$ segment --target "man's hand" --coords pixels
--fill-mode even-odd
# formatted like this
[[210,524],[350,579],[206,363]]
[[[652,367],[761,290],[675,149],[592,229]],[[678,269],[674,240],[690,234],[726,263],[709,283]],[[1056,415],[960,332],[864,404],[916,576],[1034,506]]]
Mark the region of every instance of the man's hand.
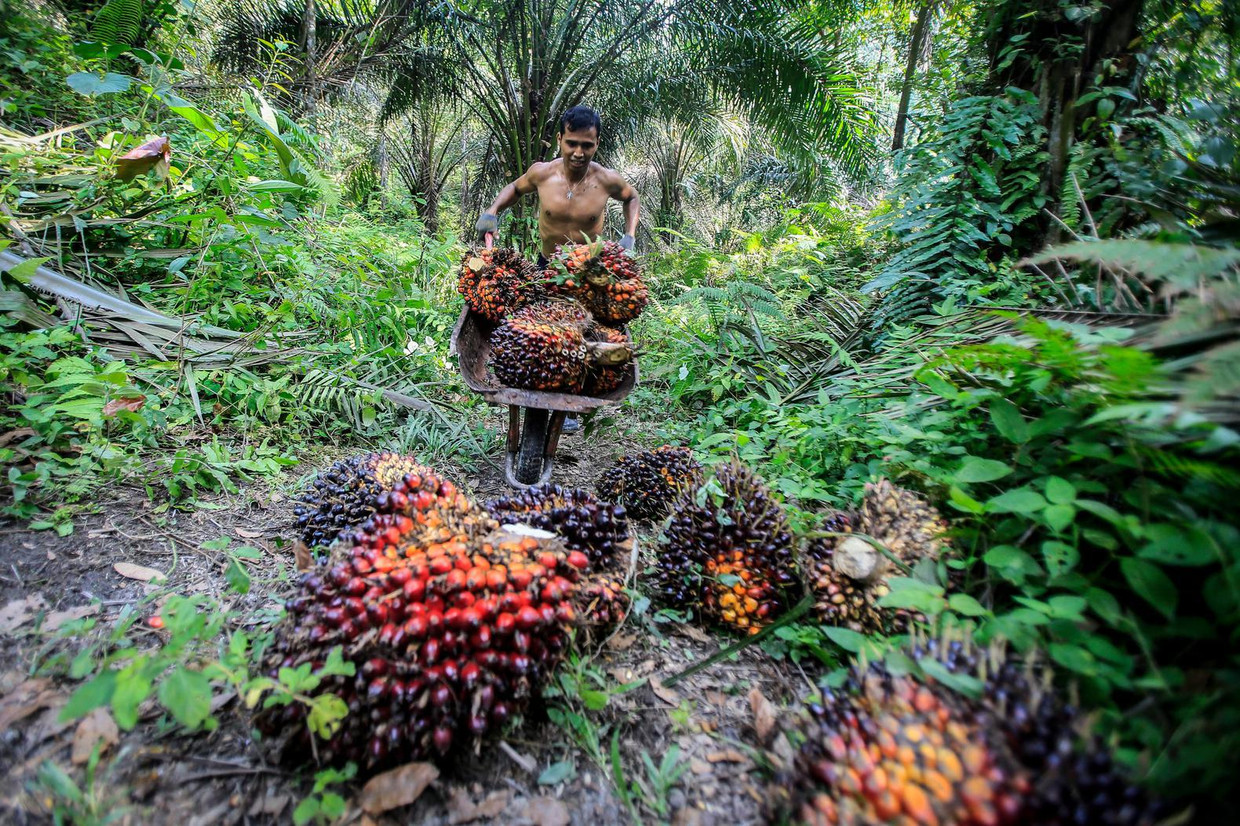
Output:
[[490,213],[483,213],[476,223],[476,228],[479,238],[483,237],[488,233],[496,234],[498,227],[498,220],[497,215]]
[[618,243],[621,248],[627,252],[630,252],[634,244],[634,236],[630,234],[624,234]]

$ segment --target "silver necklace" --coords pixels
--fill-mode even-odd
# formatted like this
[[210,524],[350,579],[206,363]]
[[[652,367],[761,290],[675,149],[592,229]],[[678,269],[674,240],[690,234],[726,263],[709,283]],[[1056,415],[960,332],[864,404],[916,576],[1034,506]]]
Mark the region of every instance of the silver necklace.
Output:
[[572,200],[576,187],[585,181],[589,174],[589,170],[588,169],[583,178],[574,185],[570,185],[567,187],[566,198],[568,200]]

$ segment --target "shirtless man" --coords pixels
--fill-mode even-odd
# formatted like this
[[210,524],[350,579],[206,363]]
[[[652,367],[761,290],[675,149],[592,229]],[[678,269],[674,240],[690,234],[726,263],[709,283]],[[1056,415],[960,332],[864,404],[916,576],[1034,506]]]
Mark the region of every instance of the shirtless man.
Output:
[[537,191],[539,202],[539,230],[541,242],[540,266],[544,266],[557,244],[596,238],[602,232],[608,199],[613,198],[623,203],[625,231],[619,243],[626,251],[632,248],[639,215],[638,193],[615,171],[592,162],[597,149],[601,121],[597,112],[587,106],[576,106],[566,111],[561,118],[559,138],[560,157],[545,163],[535,163],[518,179],[504,188],[475,225],[480,236],[497,231],[498,214],[514,204],[523,195]]

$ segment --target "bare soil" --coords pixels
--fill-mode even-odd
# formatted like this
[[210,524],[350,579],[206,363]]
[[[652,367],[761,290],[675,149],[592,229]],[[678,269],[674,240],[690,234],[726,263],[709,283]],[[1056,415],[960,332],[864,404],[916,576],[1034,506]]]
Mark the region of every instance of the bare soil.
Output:
[[[218,730],[192,734],[169,722],[152,702],[133,731],[121,732],[88,780],[85,766],[73,761],[74,741],[91,733],[87,722],[60,723],[59,714],[76,684],[66,677],[68,663],[94,632],[68,633],[77,614],[105,629],[130,605],[152,616],[163,593],[206,594],[240,615],[239,624],[256,628],[269,621],[297,577],[291,548],[293,492],[337,456],[324,456],[276,478],[248,483],[235,495],[200,498],[194,510],[159,512],[137,488],[113,487],[98,502],[98,513],[77,518],[74,533],[65,537],[0,523],[0,817],[6,824],[49,823],[57,800],[37,778],[40,767],[50,761],[67,770],[103,817],[123,823],[230,824],[290,823],[295,806],[311,789],[315,767],[278,765],[270,744],[256,741],[247,709],[230,694],[217,699]],[[755,646],[668,689],[661,683],[732,641],[689,626],[652,622],[648,611],[581,653],[581,668],[605,675],[610,686],[644,680],[638,688],[613,696],[605,708],[587,715],[601,746],[593,754],[538,708],[503,742],[489,741],[475,754],[455,756],[415,803],[372,818],[356,803],[361,782],[335,789],[350,801],[344,823],[625,824],[629,823],[744,824],[763,822],[764,785],[788,748],[782,735],[772,735],[765,699],[781,709],[806,692],[809,680],[794,667],[766,656]],[[606,463],[636,444],[614,425],[591,437],[588,452],[581,433],[563,437],[553,480],[565,485],[590,488]],[[225,537],[263,553],[250,567],[255,587],[244,597],[230,591],[224,578],[228,557],[201,544]],[[482,462],[475,474],[442,467],[480,500],[507,492],[499,462]],[[645,756],[657,767],[673,744],[679,749],[684,770],[671,788],[659,789],[647,773]],[[167,574],[163,587],[122,576],[115,563],[134,563]],[[611,737],[618,730],[619,770],[630,787],[628,806],[617,792]],[[538,783],[544,770],[568,760],[574,769],[561,781]],[[639,546],[650,549],[654,527],[638,524]],[[142,643],[159,644],[158,632],[145,628]],[[760,744],[754,724],[768,737]]]

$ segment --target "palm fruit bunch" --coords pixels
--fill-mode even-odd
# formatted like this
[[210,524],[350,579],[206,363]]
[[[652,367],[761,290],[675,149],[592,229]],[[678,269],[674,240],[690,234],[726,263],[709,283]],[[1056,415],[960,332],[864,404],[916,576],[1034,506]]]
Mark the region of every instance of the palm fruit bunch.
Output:
[[[807,543],[807,564],[811,585],[816,597],[816,614],[823,624],[846,627],[862,633],[900,633],[908,629],[909,622],[920,617],[905,610],[879,607],[878,601],[889,592],[888,576],[899,571],[868,542],[858,537],[822,536]],[[873,537],[903,563],[911,567],[922,559],[937,560],[947,546],[943,537],[948,527],[936,509],[918,494],[898,487],[885,479],[867,484],[863,501],[858,513],[835,512],[828,515],[821,533],[851,534],[858,533]]]
[[620,568],[624,556],[632,549],[627,516],[623,506],[603,503],[586,490],[565,488],[553,483],[545,483],[510,495],[489,500],[482,505],[500,524],[520,523],[557,534],[568,550],[585,552],[590,562],[588,574],[579,584],[576,601],[583,621],[593,625],[612,626],[623,621],[631,601],[619,580],[608,574]]
[[581,389],[586,372],[588,352],[583,332],[588,323],[588,314],[574,303],[562,301],[543,301],[529,304],[514,312],[493,331],[491,338],[491,364],[496,376],[502,384],[510,387],[544,391],[576,392]]
[[458,280],[458,290],[472,311],[494,322],[499,322],[508,314],[536,296],[540,292],[536,268],[515,250],[509,248],[474,249],[466,253],[461,264]]
[[[501,527],[483,510],[430,470],[407,474],[400,483],[378,497],[377,512],[334,545],[330,558],[305,575],[270,648],[265,670],[271,675],[309,663],[318,671],[337,645],[357,672],[351,677],[326,675],[310,695],[334,694],[349,708],[339,728],[317,745],[317,755],[327,762],[353,761],[368,769],[441,755],[499,729],[526,706],[563,654],[574,618],[574,589],[589,559],[542,532]],[[288,754],[310,754],[305,704],[295,703],[263,712],[258,725],[269,733],[288,732]]]
[[505,496],[489,500],[482,505],[500,524],[522,523],[559,535],[569,550],[582,551],[589,557],[592,571],[614,570],[619,556],[626,551],[629,534],[627,515],[623,506],[603,503],[587,490],[568,488],[549,482]]
[[705,620],[754,634],[777,617],[787,605],[786,593],[797,580],[793,540],[783,509],[754,471],[735,460],[716,469],[713,477],[700,479],[674,502],[662,532],[655,568],[654,594],[673,607],[694,609]]
[[664,445],[652,450],[621,457],[601,477],[597,485],[598,494],[606,500],[623,504],[629,514],[638,519],[660,519],[666,514],[672,502],[687,488],[697,483],[702,466],[694,459],[690,448]]
[[544,284],[548,292],[570,296],[581,302],[597,321],[609,326],[620,326],[636,318],[648,304],[648,291],[641,277],[637,263],[617,242],[597,242],[558,245],[555,250],[544,273]]
[[984,687],[980,697],[967,697],[926,676],[888,671],[880,662],[856,667],[844,686],[809,704],[801,722],[804,739],[789,776],[780,777],[773,796],[778,802],[775,817],[810,826],[881,824],[936,824],[940,826],[1005,826],[1009,824],[1116,824],[1148,826],[1160,818],[1162,808],[1123,780],[1106,752],[1078,736],[1079,719],[1071,708],[1061,703],[1044,679],[1035,678],[1032,667],[1008,656],[999,646],[981,652],[958,640],[917,646],[909,652],[919,664],[933,658],[950,672],[980,680]]
[[389,452],[364,454],[339,461],[318,475],[293,509],[300,540],[310,548],[323,547],[331,544],[343,530],[359,524],[375,512],[377,497],[401,482],[407,474],[426,471],[413,457]]
[[[583,392],[587,395],[602,396],[613,392],[621,386],[631,368],[628,361],[619,365],[599,363],[592,363],[587,370]],[[622,330],[593,323],[586,331],[585,335],[588,342],[598,342],[623,345],[631,345],[631,338]]]

